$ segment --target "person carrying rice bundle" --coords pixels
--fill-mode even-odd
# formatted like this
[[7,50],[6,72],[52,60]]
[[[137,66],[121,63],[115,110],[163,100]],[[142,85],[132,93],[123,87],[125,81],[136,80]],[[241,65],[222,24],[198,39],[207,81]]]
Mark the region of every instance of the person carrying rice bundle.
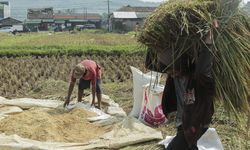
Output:
[[[212,118],[214,111],[213,103],[215,92],[215,83],[212,74],[213,56],[208,47],[210,47],[212,42],[212,36],[210,31],[206,37],[204,46],[199,50],[198,61],[194,64],[188,65],[190,62],[189,58],[182,58],[181,67],[183,69],[177,69],[177,67],[175,71],[168,71],[169,76],[164,90],[163,101],[163,111],[166,116],[171,112],[177,110],[176,121],[177,133],[173,140],[168,144],[167,150],[198,150],[197,143],[199,139],[207,130]],[[213,23],[218,27],[217,19]],[[174,100],[174,104],[172,103]]]
[[148,48],[146,60],[146,68],[156,71],[168,73],[168,77],[164,91],[162,102],[163,111],[167,117],[169,113],[177,110],[176,123],[177,121],[177,134],[166,150],[193,150],[197,149],[197,142],[207,129],[212,119],[214,111],[214,100],[215,98],[223,102],[226,110],[233,112],[237,115],[237,111],[246,112],[250,110],[247,98],[250,94],[248,88],[250,84],[249,76],[250,64],[250,28],[249,17],[242,13],[238,7],[240,1],[238,0],[180,0],[171,0],[161,5],[153,14],[148,17],[142,30],[138,37],[138,41]]

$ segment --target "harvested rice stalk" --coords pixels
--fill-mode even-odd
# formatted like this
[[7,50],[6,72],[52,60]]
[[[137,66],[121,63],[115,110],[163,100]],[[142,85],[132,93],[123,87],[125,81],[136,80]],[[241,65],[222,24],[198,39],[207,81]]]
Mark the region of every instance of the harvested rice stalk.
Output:
[[[171,0],[161,5],[151,16],[150,15],[147,19],[144,26],[144,30],[139,34],[138,41],[158,54],[169,53],[171,54],[171,62],[167,65],[166,69],[173,69],[176,62],[186,55],[190,56],[193,60],[194,64],[196,62],[198,51],[204,43],[204,38],[210,30],[213,31],[214,39],[211,50],[215,57],[215,62],[213,70],[213,75],[216,81],[217,99],[222,100],[226,109],[230,112],[237,114],[238,111],[246,112],[250,111],[249,104],[247,98],[250,94],[248,87],[250,86],[249,74],[250,70],[250,17],[242,13],[238,6],[239,6],[240,0],[196,0],[189,1],[185,0]],[[220,20],[220,28],[218,29],[214,28],[212,23],[214,19]]]

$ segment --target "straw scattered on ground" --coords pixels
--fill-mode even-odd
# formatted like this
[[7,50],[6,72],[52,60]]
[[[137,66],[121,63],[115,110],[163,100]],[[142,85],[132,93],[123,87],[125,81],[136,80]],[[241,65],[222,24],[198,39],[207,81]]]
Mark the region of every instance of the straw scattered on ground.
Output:
[[96,125],[90,123],[85,119],[88,117],[96,116],[96,114],[91,112],[86,111],[82,109],[74,109],[70,112],[66,112],[62,110],[50,110],[38,109],[33,108],[17,115],[10,116],[6,118],[0,122],[0,133],[2,132],[8,135],[16,134],[24,138],[26,138],[41,141],[64,142],[72,142],[76,143],[81,142],[86,142],[92,139],[96,138],[104,133],[105,129]]

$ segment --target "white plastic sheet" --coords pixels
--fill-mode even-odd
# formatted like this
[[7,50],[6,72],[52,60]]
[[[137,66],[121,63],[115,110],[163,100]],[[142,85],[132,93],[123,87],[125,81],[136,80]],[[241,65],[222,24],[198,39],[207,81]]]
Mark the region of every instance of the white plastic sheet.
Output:
[[5,98],[0,96],[0,101],[5,100],[7,99]]
[[111,116],[105,113],[99,109],[95,108],[95,107],[90,105],[89,103],[87,104],[86,104],[79,102],[80,103],[72,104],[67,105],[65,109],[68,110],[70,110],[74,108],[82,108],[91,112],[93,112],[97,114],[99,116],[87,118],[89,122],[90,121],[93,122],[101,120],[104,120],[110,118]]
[[109,106],[107,112],[109,114],[113,116],[122,117],[126,117],[127,116],[125,111],[120,107],[117,107]]
[[[108,109],[105,109],[105,113],[109,114],[113,116],[122,117],[126,117],[127,115],[125,111],[120,107],[118,103],[114,103],[116,102],[109,97],[109,96],[102,94],[102,105],[103,105]],[[92,102],[92,94],[84,98],[85,100],[86,101],[90,103]]]
[[[198,141],[197,145],[198,145],[199,150],[224,150],[223,146],[217,133],[215,129],[213,128],[209,128],[204,134]],[[167,136],[166,139],[158,143],[161,145],[164,145],[166,149],[168,145],[171,142],[174,137],[175,136]]]
[[118,149],[122,147],[130,145],[157,139],[162,139],[162,135],[161,132],[144,125],[134,118],[129,117],[124,119],[121,123],[114,125],[113,130],[105,134],[98,139],[90,141],[86,143],[69,143],[47,142],[43,142],[27,139],[22,138],[17,135],[14,135],[8,136],[4,134],[0,134],[0,149],[16,150],[19,149],[42,150],[74,150],[95,149],[99,148],[114,149]]
[[4,105],[17,106],[21,107],[23,109],[28,109],[34,107],[39,107],[52,108],[56,108],[64,103],[62,101],[42,99],[23,98],[18,98],[20,99],[10,99],[12,100],[4,99],[0,99],[0,104]]
[[4,107],[0,107],[0,120],[3,119],[9,115],[19,113],[23,111],[22,109],[16,106],[2,106]]
[[[108,95],[102,94],[102,99],[101,104],[107,106],[119,107],[119,104],[115,103],[114,100],[111,99]],[[92,103],[92,94],[91,94],[88,96],[83,98],[84,100],[90,103]],[[96,99],[97,101],[97,96]]]
[[[131,117],[119,117],[111,116],[94,107],[91,107],[89,104],[78,103],[74,105],[68,105],[66,109],[79,108],[83,108],[96,113],[101,118],[95,120],[97,124],[106,125],[112,125],[112,131],[108,132],[101,136],[97,139],[92,140],[86,143],[70,143],[48,142],[44,142],[38,141],[22,138],[17,135],[10,135],[0,134],[0,149],[17,150],[25,149],[34,150],[73,150],[94,149],[98,148],[117,149],[121,148],[121,147],[142,142],[146,142],[152,140],[158,139],[162,139],[162,135],[161,132],[151,128],[143,124],[136,119]],[[16,105],[22,108],[40,107],[49,108],[54,108],[61,109],[63,102],[58,101],[48,100],[26,99],[28,98],[21,99],[9,100],[2,98],[0,100],[0,104],[7,105]],[[14,112],[7,111],[8,115]],[[103,120],[103,116],[108,117]],[[112,108],[116,106],[112,104]],[[0,108],[7,107],[4,106]]]

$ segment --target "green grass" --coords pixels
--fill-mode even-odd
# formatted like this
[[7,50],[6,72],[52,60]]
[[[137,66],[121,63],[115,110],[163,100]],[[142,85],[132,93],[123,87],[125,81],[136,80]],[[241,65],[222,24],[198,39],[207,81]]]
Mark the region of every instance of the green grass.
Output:
[[135,37],[131,35],[117,34],[110,33],[82,32],[71,33],[67,32],[59,33],[53,33],[45,32],[43,33],[35,33],[19,34],[15,36],[8,34],[0,34],[0,56],[13,56],[36,55],[81,55],[85,53],[131,53],[141,51],[145,51],[136,41]]

